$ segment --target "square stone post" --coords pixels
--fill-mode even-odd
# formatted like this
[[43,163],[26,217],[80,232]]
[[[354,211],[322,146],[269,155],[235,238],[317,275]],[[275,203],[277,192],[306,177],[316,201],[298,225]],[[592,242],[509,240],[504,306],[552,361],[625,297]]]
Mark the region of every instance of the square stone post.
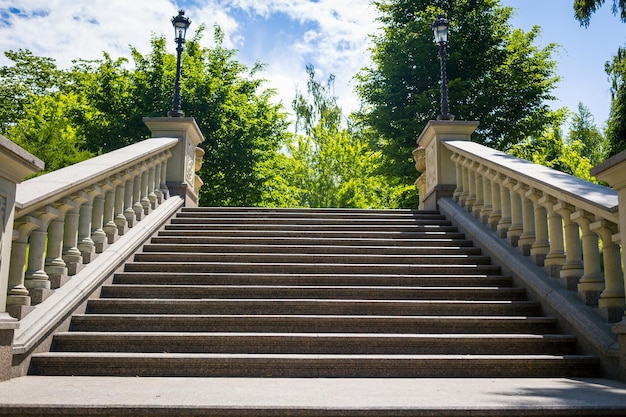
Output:
[[0,380],[5,380],[10,378],[13,350],[12,346],[14,331],[18,326],[18,321],[10,316],[7,312],[7,296],[9,271],[15,210],[15,203],[16,187],[24,178],[37,172],[44,168],[43,162],[4,137],[0,135]]
[[[626,250],[623,249],[626,244],[626,151],[623,151],[595,167],[590,171],[592,175],[609,184],[618,193],[619,221],[619,236],[614,236],[614,240],[619,240],[622,247],[622,265],[623,271],[626,271]],[[617,334],[619,343],[620,371],[622,379],[626,381],[626,315],[621,321],[613,327],[613,332]]]
[[438,120],[429,122],[422,132],[417,140],[417,144],[423,148],[425,153],[425,171],[422,175],[426,177],[425,195],[419,198],[424,204],[424,210],[437,210],[437,200],[444,197],[452,197],[457,184],[456,163],[451,159],[452,153],[442,144],[447,141],[457,141],[464,140],[469,141],[472,134],[479,124],[477,121],[458,121]]
[[202,182],[197,179],[195,171],[201,167],[196,162],[197,146],[204,141],[204,137],[194,119],[189,117],[157,117],[155,118],[143,118],[144,122],[152,132],[152,138],[167,137],[179,139],[179,143],[172,149],[172,157],[167,161],[166,184],[172,195],[178,195],[184,198],[186,207],[194,207],[198,205],[198,189]]

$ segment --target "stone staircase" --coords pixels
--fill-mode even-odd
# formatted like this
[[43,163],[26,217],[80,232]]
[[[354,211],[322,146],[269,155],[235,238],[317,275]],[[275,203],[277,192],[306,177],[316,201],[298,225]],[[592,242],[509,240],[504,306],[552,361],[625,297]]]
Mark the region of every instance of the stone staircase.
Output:
[[528,300],[524,289],[514,287],[510,279],[438,212],[400,210],[184,208],[101,291],[100,297],[89,300],[86,312],[72,316],[70,331],[54,335],[51,351],[33,355],[30,374],[46,376],[133,376],[149,377],[414,378],[596,377],[600,373],[599,358],[578,353],[575,338],[558,332],[556,319],[543,316],[539,304]]

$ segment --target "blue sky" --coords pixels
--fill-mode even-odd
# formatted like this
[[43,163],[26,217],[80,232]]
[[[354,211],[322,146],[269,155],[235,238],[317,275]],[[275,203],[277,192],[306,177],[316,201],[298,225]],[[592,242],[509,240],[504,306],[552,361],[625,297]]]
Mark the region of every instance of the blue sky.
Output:
[[[312,63],[321,79],[335,74],[335,92],[346,112],[357,109],[358,101],[353,92],[353,76],[364,66],[369,65],[368,37],[377,30],[376,11],[369,0],[186,0],[56,0],[0,0],[0,51],[23,48],[32,50],[35,54],[55,58],[60,67],[67,66],[76,58],[98,59],[105,50],[114,57],[130,55],[129,44],[148,53],[151,33],[171,35],[170,18],[177,13],[178,8],[184,8],[192,21],[191,32],[202,22],[208,27],[219,24],[226,34],[226,46],[240,50],[238,59],[249,66],[258,61],[268,64],[262,76],[268,80],[268,87],[276,88],[282,101],[289,107],[296,88],[304,89],[306,84],[305,66]],[[593,16],[589,28],[581,27],[573,17],[572,0],[501,0],[502,4],[516,8],[511,24],[528,31],[534,24],[543,27],[539,44],[556,43],[560,45],[557,58],[562,79],[555,93],[559,100],[550,104],[554,107],[567,106],[574,111],[582,101],[592,112],[599,127],[603,126],[609,114],[610,100],[610,86],[603,66],[626,41],[626,25],[610,13],[610,1]],[[204,40],[208,45],[212,41],[208,30]],[[1,55],[0,65],[7,65],[7,60]],[[176,49],[172,40],[171,50]]]

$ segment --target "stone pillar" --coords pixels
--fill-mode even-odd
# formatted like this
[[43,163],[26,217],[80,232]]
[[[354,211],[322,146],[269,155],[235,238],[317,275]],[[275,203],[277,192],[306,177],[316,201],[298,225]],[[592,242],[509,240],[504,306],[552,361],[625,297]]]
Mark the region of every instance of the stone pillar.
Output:
[[539,204],[539,200],[543,197],[542,192],[533,188],[526,193],[526,196],[533,204],[535,227],[535,234],[536,238],[530,250],[530,256],[537,265],[543,266],[545,258],[550,250],[548,229],[547,210]]
[[12,346],[14,331],[18,326],[18,321],[9,315],[7,308],[7,296],[9,281],[9,270],[11,261],[12,243],[15,213],[15,198],[17,184],[23,181],[26,177],[35,173],[44,168],[43,162],[2,136],[0,136],[0,380],[9,379],[13,353]]
[[494,232],[497,230],[497,226],[500,221],[502,217],[502,209],[501,191],[500,186],[497,182],[499,175],[495,170],[489,170],[489,176],[491,185],[492,205],[492,210],[486,222]]
[[437,208],[437,199],[444,197],[452,197],[457,186],[456,181],[456,164],[451,160],[452,152],[443,145],[447,141],[470,140],[471,135],[478,125],[476,121],[430,121],[424,129],[417,140],[417,144],[425,148],[427,188],[424,200],[426,209],[432,210]]
[[197,152],[196,149],[200,143],[205,140],[194,119],[186,117],[178,118],[170,117],[168,118],[143,118],[144,122],[151,131],[153,138],[164,137],[178,138],[179,142],[172,150],[172,155],[168,162],[165,174],[167,187],[171,194],[179,195],[185,198],[185,206],[192,207],[198,205],[198,194],[196,190],[196,156]]
[[577,288],[582,300],[588,305],[598,306],[598,299],[605,286],[601,268],[599,247],[597,234],[591,230],[590,226],[594,220],[594,216],[590,213],[583,210],[578,210],[571,214],[571,219],[577,223],[580,227],[581,233],[582,255],[584,272],[579,281]]

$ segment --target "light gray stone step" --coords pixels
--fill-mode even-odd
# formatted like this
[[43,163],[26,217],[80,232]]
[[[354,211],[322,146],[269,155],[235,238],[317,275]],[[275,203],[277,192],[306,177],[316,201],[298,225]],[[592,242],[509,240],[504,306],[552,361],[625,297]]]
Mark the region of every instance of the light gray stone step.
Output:
[[442,255],[438,254],[420,255],[362,254],[345,253],[341,254],[327,253],[318,254],[296,253],[198,253],[176,252],[140,252],[135,254],[134,260],[138,262],[158,262],[162,263],[173,262],[196,263],[218,262],[249,263],[276,263],[283,262],[287,263],[330,264],[334,263],[345,264],[377,264],[442,265],[487,265],[491,264],[490,256],[455,254],[451,253]]
[[225,299],[248,298],[323,299],[342,299],[429,300],[465,300],[469,301],[486,300],[526,300],[526,291],[521,288],[473,287],[389,287],[361,286],[357,287],[345,286],[254,286],[235,285],[233,286],[215,285],[131,285],[115,284],[103,286],[99,297],[106,298],[139,298],[192,299],[215,298]]
[[592,356],[576,355],[394,355],[284,354],[195,354],[173,353],[113,353],[51,352],[34,355],[30,366],[34,374],[42,375],[143,376],[264,377],[370,377],[391,378],[414,377],[597,377],[598,358]]
[[395,238],[352,239],[343,237],[324,238],[320,237],[294,237],[252,236],[242,237],[226,235],[218,236],[191,236],[187,234],[176,234],[160,232],[158,236],[151,238],[150,242],[156,244],[177,244],[218,245],[227,246],[241,244],[263,246],[275,245],[280,246],[304,246],[317,247],[325,245],[332,246],[345,246],[355,248],[362,246],[393,248],[406,247],[412,248],[435,247],[472,247],[472,241],[464,239],[454,239],[443,237],[432,237],[411,239]]
[[352,218],[356,217],[367,218],[382,218],[386,217],[395,218],[427,218],[440,219],[445,217],[440,212],[435,211],[404,209],[361,209],[339,208],[274,208],[240,207],[183,207],[179,214],[183,216],[192,215],[208,216],[217,215],[225,217],[259,216],[274,217],[343,217]]
[[59,333],[55,335],[51,350],[55,352],[91,352],[158,353],[162,352],[175,353],[227,353],[284,354],[406,354],[414,355],[437,354],[477,355],[498,354],[532,355],[545,354],[571,355],[575,353],[576,340],[573,336],[549,334],[543,335],[517,334],[392,334],[370,333],[273,333],[253,332],[243,333],[227,332],[223,333],[145,332],[80,332],[72,331]]
[[481,249],[473,247],[447,246],[407,247],[381,246],[349,246],[327,245],[277,245],[263,245],[249,244],[244,240],[236,243],[226,244],[205,244],[197,242],[175,243],[171,242],[161,243],[149,243],[142,248],[142,252],[161,252],[166,253],[170,252],[199,253],[254,253],[307,254],[326,254],[337,255],[341,254],[356,255],[386,255],[391,258],[399,256],[462,255],[481,255]]
[[443,274],[401,275],[343,274],[330,274],[326,275],[293,273],[294,274],[250,273],[195,273],[173,272],[155,272],[120,272],[115,274],[113,283],[119,284],[186,285],[304,285],[375,286],[384,286],[388,287],[401,286],[460,287],[465,286],[481,286],[512,287],[512,278],[508,276],[489,274]]
[[517,315],[532,316],[540,316],[540,307],[538,303],[527,301],[469,301],[395,300],[353,300],[281,299],[159,299],[92,299],[88,301],[87,312],[99,314],[185,314],[189,315],[224,314],[272,314],[361,315],[467,315],[484,316],[488,315],[505,316]]
[[395,274],[416,276],[421,275],[444,274],[454,275],[461,274],[498,274],[502,271],[498,265],[484,265],[462,264],[455,265],[445,264],[428,265],[412,264],[373,264],[335,263],[331,264],[321,263],[251,262],[209,262],[195,263],[190,261],[168,262],[161,262],[153,257],[154,261],[146,262],[135,261],[125,265],[124,270],[130,272],[215,273],[261,273],[284,274],[318,274],[322,275],[349,274],[361,274],[382,275]]
[[354,224],[327,224],[323,222],[319,224],[283,224],[261,223],[246,224],[230,223],[217,223],[205,224],[198,222],[190,222],[180,223],[173,219],[170,223],[164,226],[164,230],[175,231],[195,230],[206,231],[213,231],[217,230],[226,231],[238,230],[249,231],[265,231],[278,232],[282,231],[297,232],[314,232],[318,233],[323,232],[360,232],[375,233],[379,232],[394,233],[404,233],[433,232],[444,233],[449,232],[453,233],[458,231],[456,226],[447,225],[417,224],[405,225],[393,223],[387,224],[364,225],[356,223]]
[[305,238],[328,239],[357,239],[361,240],[382,239],[398,239],[401,241],[413,241],[416,239],[439,239],[443,238],[450,239],[465,239],[464,233],[458,232],[448,232],[439,230],[419,231],[396,231],[384,230],[372,231],[364,229],[358,230],[275,230],[212,229],[202,229],[191,226],[187,227],[170,225],[166,227],[157,234],[160,236],[171,236],[178,237],[182,236],[195,237],[207,237],[252,238],[267,237],[275,239],[278,238]]
[[253,216],[226,218],[222,216],[210,216],[181,214],[171,219],[170,224],[185,224],[220,225],[248,227],[248,225],[255,226],[268,226],[275,225],[280,228],[285,227],[310,227],[340,226],[368,228],[374,227],[387,226],[394,228],[404,226],[408,227],[419,226],[435,227],[436,226],[451,226],[451,222],[442,217],[438,219],[430,218],[380,218],[346,217],[342,218],[330,217],[267,217]]
[[119,314],[77,314],[72,317],[70,330],[81,331],[92,331],[195,332],[296,332],[387,333],[504,333],[513,334],[517,333],[546,334],[555,333],[557,324],[555,317],[501,316],[391,316],[359,315],[297,315],[293,314],[281,315],[203,315]]

